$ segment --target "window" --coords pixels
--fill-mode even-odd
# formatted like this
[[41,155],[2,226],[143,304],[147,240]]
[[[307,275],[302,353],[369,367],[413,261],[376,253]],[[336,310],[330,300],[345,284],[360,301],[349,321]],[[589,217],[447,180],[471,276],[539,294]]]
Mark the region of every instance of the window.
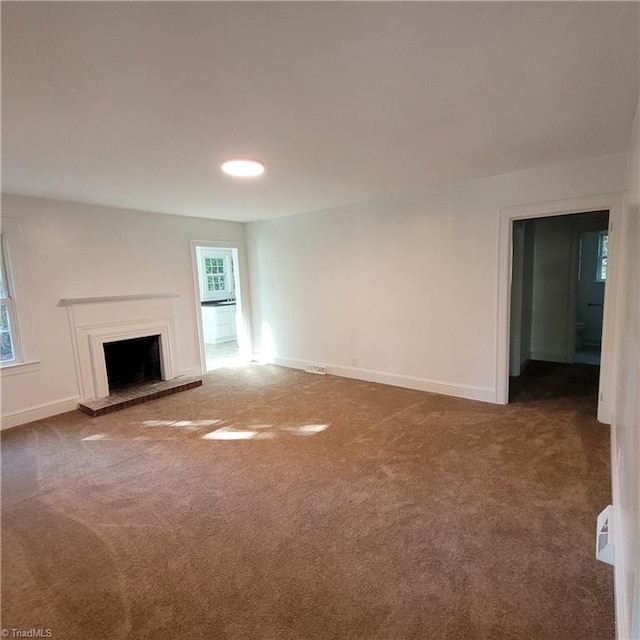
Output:
[[29,289],[24,257],[20,220],[3,215],[0,231],[0,376],[5,377],[37,370],[40,365],[29,297]]
[[607,267],[608,245],[608,231],[602,231],[599,233],[598,246],[598,253],[597,266],[596,281],[601,282],[605,282],[607,275]]
[[227,275],[225,272],[225,262],[224,258],[205,258],[205,267],[206,287],[207,293],[211,294],[227,290]]
[[5,240],[4,235],[0,233],[0,365],[8,363],[12,363],[17,360],[16,337],[15,307],[11,289],[6,259]]
[[231,299],[235,297],[233,265],[233,255],[231,249],[219,248],[197,247],[198,267],[202,300],[211,301]]

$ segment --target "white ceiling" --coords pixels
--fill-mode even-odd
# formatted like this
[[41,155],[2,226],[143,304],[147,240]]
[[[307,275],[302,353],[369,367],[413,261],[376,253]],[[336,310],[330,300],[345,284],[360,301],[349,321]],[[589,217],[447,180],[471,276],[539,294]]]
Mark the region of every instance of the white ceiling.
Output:
[[[430,186],[627,150],[638,93],[638,3],[634,2],[459,2],[255,2],[99,2],[2,2],[2,178],[4,191],[170,213],[244,221],[290,214],[424,190]],[[237,153],[265,160],[268,172],[257,181],[241,183],[218,172],[219,161]]]

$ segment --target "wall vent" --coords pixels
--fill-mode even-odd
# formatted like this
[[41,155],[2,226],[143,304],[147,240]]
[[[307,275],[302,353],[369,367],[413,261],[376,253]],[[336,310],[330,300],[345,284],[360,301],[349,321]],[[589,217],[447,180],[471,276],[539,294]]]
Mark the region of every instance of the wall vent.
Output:
[[614,563],[614,554],[612,526],[613,520],[613,508],[610,504],[600,513],[597,519],[596,546],[596,558],[601,561],[613,565]]
[[305,369],[306,372],[322,375],[326,375],[326,367],[325,365],[313,364],[308,364]]

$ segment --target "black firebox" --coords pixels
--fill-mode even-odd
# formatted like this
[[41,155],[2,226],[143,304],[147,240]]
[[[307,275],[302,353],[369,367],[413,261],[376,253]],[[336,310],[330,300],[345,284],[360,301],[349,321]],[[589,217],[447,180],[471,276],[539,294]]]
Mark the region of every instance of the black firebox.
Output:
[[148,382],[162,379],[160,348],[160,335],[155,335],[112,342],[103,344],[108,378],[109,391]]

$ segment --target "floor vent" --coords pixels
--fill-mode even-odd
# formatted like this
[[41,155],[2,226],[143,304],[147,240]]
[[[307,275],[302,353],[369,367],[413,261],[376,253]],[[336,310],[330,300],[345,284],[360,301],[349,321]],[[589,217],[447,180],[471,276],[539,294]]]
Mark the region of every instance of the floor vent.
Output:
[[614,554],[612,530],[612,522],[613,508],[609,504],[599,515],[597,519],[596,550],[596,558],[599,560],[609,564],[614,564]]
[[310,364],[306,366],[305,371],[311,373],[322,375],[326,374],[326,365]]

